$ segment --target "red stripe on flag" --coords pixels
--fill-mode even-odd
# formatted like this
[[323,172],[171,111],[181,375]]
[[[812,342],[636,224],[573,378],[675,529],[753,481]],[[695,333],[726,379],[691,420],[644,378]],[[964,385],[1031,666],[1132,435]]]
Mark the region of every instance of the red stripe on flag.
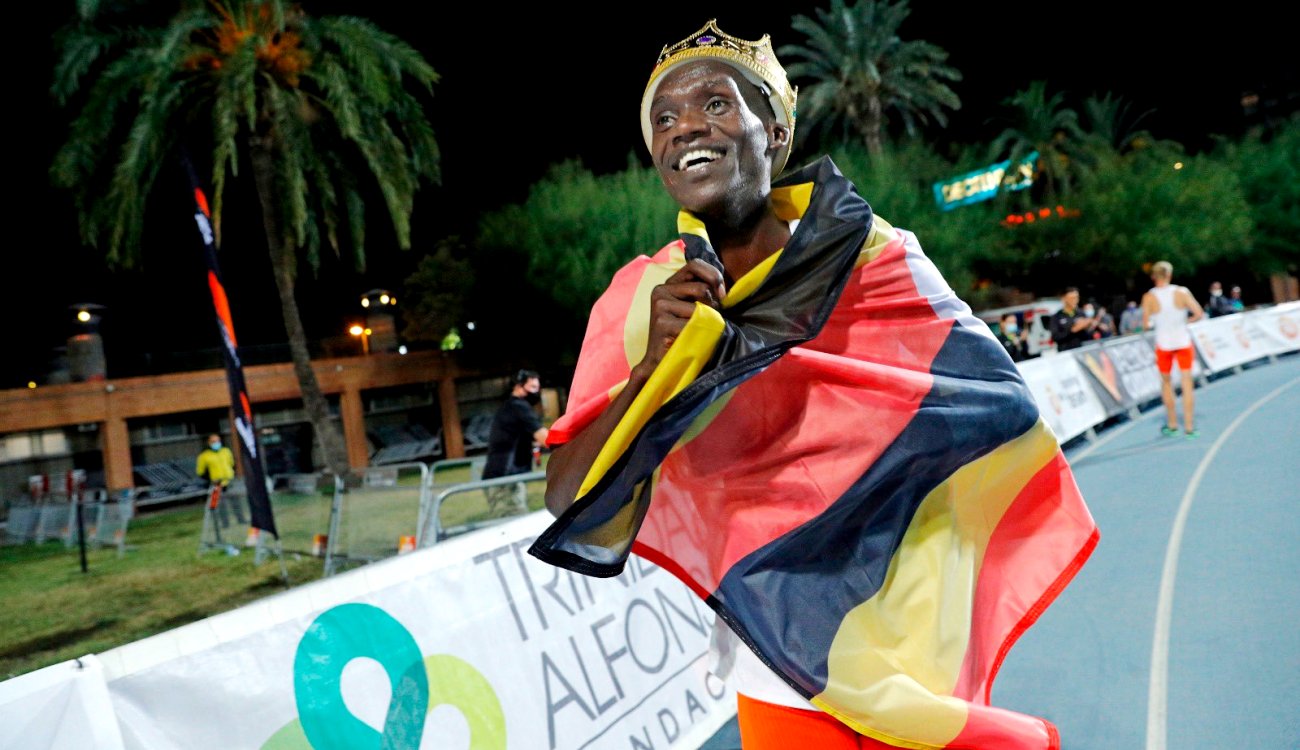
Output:
[[243,410],[243,415],[245,423],[251,426],[252,422],[251,407],[247,394],[241,391],[240,396],[241,403]]
[[[652,503],[637,538],[640,544],[678,562],[699,589],[714,591],[733,564],[824,512],[854,484],[906,428],[933,385],[930,366],[952,331],[953,321],[937,317],[927,298],[918,292],[901,240],[853,274],[820,336],[790,351],[766,370],[738,387],[733,398],[698,435],[672,451],[662,464]],[[800,404],[801,408],[763,409],[762,404]]]
[[210,219],[210,212],[206,197],[202,190],[198,188],[194,189],[196,203],[204,215],[206,217]]
[[977,582],[972,611],[971,637],[954,696],[988,704],[993,680],[1009,650],[1073,578],[1097,544],[1099,534],[1074,481],[1064,454],[1059,452],[1031,478],[1002,517],[989,540]]
[[664,569],[684,583],[702,600],[707,600],[712,592],[699,588],[694,578],[672,560],[667,558],[654,549],[642,545],[638,542],[634,542],[632,549],[633,553]]
[[214,305],[217,314],[225,328],[226,332],[230,339],[230,344],[237,346],[233,322],[224,288],[214,272],[210,270],[208,274],[208,282]]

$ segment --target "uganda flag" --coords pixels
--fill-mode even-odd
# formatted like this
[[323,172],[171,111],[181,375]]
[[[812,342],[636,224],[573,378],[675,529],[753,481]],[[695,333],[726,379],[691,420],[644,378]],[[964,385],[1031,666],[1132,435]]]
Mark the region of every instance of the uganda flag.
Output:
[[[1057,443],[1012,362],[990,332],[953,293],[910,233],[892,227],[873,212],[829,159],[822,159],[773,185],[772,209],[794,229],[787,246],[731,286],[720,312],[701,304],[601,451],[575,502],[535,543],[530,552],[545,561],[590,575],[615,576],[633,551],[674,573],[704,599],[761,660],[802,696],[882,746],[916,748],[1056,748],[1060,743],[1050,722],[988,706],[993,678],[1010,647],[1078,571],[1099,535]],[[681,213],[678,241],[621,269],[592,312],[565,414],[549,432],[552,445],[569,441],[605,409],[645,353],[650,291],[694,257],[722,267],[698,218]]]

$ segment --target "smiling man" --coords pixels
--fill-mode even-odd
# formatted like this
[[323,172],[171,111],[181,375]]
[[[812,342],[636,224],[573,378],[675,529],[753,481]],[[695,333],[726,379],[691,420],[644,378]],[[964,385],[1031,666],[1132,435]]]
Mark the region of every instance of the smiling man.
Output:
[[744,748],[977,747],[1056,748],[1056,732],[1046,721],[987,706],[992,679],[1009,646],[1066,584],[1097,542],[1096,530],[1055,440],[1005,350],[949,287],[911,234],[882,220],[826,157],[778,180],[792,146],[796,96],[766,37],[755,42],[730,37],[712,23],[662,51],[642,97],[641,122],[647,147],[667,191],[679,203],[678,240],[621,268],[592,311],[565,413],[551,428],[546,505],[559,517],[529,551],[541,559],[591,576],[616,576],[633,550],[681,579],[716,611],[711,670],[737,690]]

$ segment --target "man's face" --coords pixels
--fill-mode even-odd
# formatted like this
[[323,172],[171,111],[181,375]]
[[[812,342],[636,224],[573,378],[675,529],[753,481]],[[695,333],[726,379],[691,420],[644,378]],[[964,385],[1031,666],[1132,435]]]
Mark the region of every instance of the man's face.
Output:
[[1221,284],[1215,283],[1210,286],[1210,293],[1215,296],[1222,295],[1222,289]]
[[530,394],[535,394],[540,392],[540,382],[539,378],[531,378],[526,380],[523,386],[525,393]]
[[667,75],[657,89],[649,114],[652,128],[651,155],[665,187],[680,206],[700,216],[727,216],[748,212],[765,203],[771,188],[771,157],[789,134],[774,119],[762,117],[757,89],[730,66],[713,60],[684,64]]
[[1062,298],[1063,306],[1069,310],[1073,310],[1078,307],[1080,296],[1077,291],[1073,291],[1065,293]]

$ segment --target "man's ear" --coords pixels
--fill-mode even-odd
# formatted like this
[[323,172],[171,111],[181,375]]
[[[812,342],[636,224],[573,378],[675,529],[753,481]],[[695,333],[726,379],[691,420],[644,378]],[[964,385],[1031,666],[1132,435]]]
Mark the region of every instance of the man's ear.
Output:
[[769,153],[774,153],[788,144],[790,136],[790,129],[773,119],[768,126],[769,142],[768,149]]

